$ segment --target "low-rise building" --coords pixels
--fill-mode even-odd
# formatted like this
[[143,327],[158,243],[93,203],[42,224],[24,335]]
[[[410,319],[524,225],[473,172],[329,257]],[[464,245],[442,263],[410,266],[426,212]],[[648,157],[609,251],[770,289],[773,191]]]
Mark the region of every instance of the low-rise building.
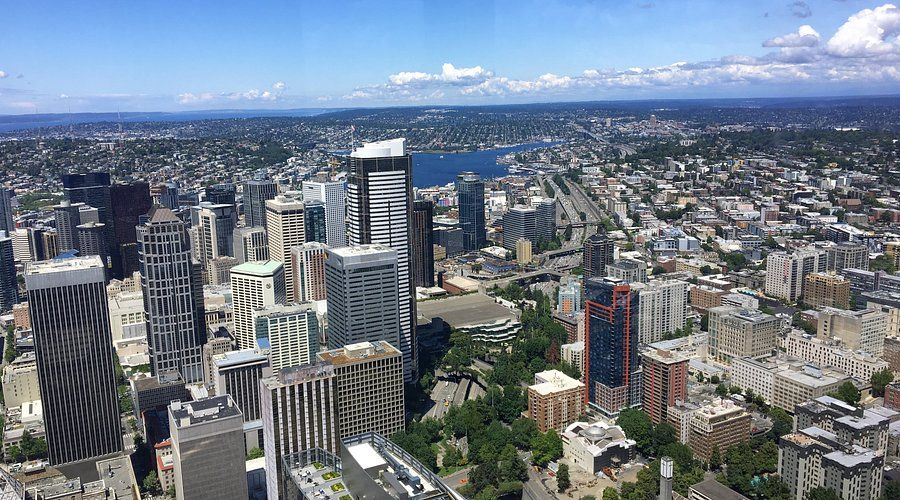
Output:
[[170,487],[174,486],[175,482],[175,478],[174,461],[172,449],[171,439],[167,439],[154,445],[156,470],[162,491],[168,491]]
[[757,310],[742,309],[726,306],[720,306],[709,309],[709,356],[715,361],[720,363],[729,364],[734,357],[745,357],[759,358],[771,355],[776,346],[776,336],[781,328],[781,323],[779,318],[761,312]]
[[887,362],[870,354],[860,351],[852,351],[843,347],[839,342],[812,336],[795,330],[788,335],[785,340],[786,354],[822,366],[833,367],[856,379],[868,381],[874,373],[890,367]]
[[549,370],[535,374],[535,383],[528,387],[528,407],[526,415],[531,419],[535,421],[540,432],[545,432],[550,429],[561,431],[568,425],[578,419],[584,412],[584,383],[574,379],[557,370]]
[[574,422],[565,428],[561,435],[563,443],[563,456],[576,466],[591,474],[596,474],[606,467],[619,467],[634,461],[636,450],[636,442],[626,436],[619,426],[610,426],[602,422],[590,424],[586,422]]
[[714,307],[723,305],[722,301],[724,296],[730,294],[727,291],[712,287],[695,285],[690,287],[689,294],[689,301],[691,306],[695,309],[703,313]]
[[698,459],[708,462],[716,449],[723,457],[726,450],[735,445],[750,440],[751,416],[733,401],[727,400],[716,400],[701,407],[692,414],[690,424],[690,434],[688,445]]
[[21,406],[24,402],[39,401],[41,397],[35,356],[35,352],[26,352],[19,356],[14,361],[3,368],[2,381],[2,388],[5,407],[11,407]]
[[831,308],[825,308],[818,314],[818,325],[817,336],[824,338],[836,338],[851,350],[860,350],[876,356],[882,356],[884,340],[887,333],[888,317],[886,313],[873,309],[866,309],[859,311],[853,311]]

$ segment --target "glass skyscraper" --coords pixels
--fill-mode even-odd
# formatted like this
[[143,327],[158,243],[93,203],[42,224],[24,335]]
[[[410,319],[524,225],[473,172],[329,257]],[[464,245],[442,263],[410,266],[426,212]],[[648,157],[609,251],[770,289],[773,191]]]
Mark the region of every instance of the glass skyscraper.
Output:
[[456,186],[457,190],[460,225],[463,231],[463,246],[465,251],[474,251],[486,246],[486,238],[484,210],[485,206],[484,195],[484,183],[479,174],[472,172],[462,172],[457,177]]

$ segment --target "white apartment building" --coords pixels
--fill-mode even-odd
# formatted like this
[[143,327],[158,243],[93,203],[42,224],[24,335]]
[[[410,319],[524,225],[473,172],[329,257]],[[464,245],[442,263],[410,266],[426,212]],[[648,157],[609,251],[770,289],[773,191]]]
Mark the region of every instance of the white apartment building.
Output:
[[810,273],[817,272],[825,272],[827,265],[827,256],[824,250],[812,248],[806,248],[790,253],[779,251],[770,253],[767,258],[765,289],[766,295],[794,302],[802,296],[802,289],[805,276]]
[[679,280],[668,280],[666,281],[653,281],[646,283],[631,283],[632,287],[639,291],[640,300],[639,307],[639,336],[641,344],[650,344],[661,340],[664,335],[671,333],[685,325],[689,283]]
[[840,370],[851,377],[866,381],[870,379],[872,374],[890,366],[886,361],[861,351],[853,351],[845,348],[838,342],[812,336],[799,331],[794,331],[785,339],[785,348],[787,354],[821,366],[829,366]]

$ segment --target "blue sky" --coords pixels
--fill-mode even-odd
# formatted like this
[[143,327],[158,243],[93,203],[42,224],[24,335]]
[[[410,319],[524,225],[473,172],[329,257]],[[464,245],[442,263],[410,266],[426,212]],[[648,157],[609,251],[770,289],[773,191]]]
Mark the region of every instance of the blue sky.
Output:
[[701,1],[647,0],[637,1],[569,0],[278,2],[30,2],[1,0],[4,23],[0,33],[0,114],[81,111],[172,111],[198,109],[328,107],[418,104],[470,104],[572,100],[882,94],[900,91],[900,9],[889,3],[858,0]]

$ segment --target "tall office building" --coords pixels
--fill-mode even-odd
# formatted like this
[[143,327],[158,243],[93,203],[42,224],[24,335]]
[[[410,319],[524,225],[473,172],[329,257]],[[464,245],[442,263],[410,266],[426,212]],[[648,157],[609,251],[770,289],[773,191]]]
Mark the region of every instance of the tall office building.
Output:
[[58,249],[60,253],[79,249],[79,244],[77,226],[81,224],[80,208],[84,205],[80,203],[72,203],[67,200],[62,200],[60,204],[53,207],[57,232]]
[[294,273],[291,261],[291,248],[306,243],[306,236],[304,219],[305,208],[303,203],[293,198],[278,195],[274,199],[266,201],[267,230],[270,259],[282,263],[284,267],[286,298],[288,302],[295,302],[297,299],[294,294],[295,287],[293,281]]
[[627,259],[620,259],[610,264],[606,265],[606,276],[618,279],[628,283],[645,283],[648,281],[647,274],[647,263],[641,260]]
[[535,207],[536,211],[535,234],[536,239],[535,243],[552,241],[556,236],[557,225],[556,216],[556,210],[557,200],[550,198],[544,198],[537,202]]
[[224,204],[199,205],[198,215],[199,221],[198,227],[200,248],[199,257],[205,269],[208,262],[215,258],[225,256],[232,256],[234,248],[233,232],[237,219],[237,215],[234,205]]
[[135,227],[139,225],[141,216],[146,215],[152,207],[152,202],[149,183],[144,182],[134,182],[127,184],[113,184],[110,188],[111,206],[114,238],[110,245],[110,252],[112,263],[112,276],[117,279],[122,279],[138,271],[140,267],[139,262]]
[[40,247],[36,243],[36,238],[34,238],[34,234],[33,228],[17,228],[10,236],[12,240],[14,256],[15,260],[22,262],[30,262],[36,260],[48,260],[39,258]]
[[326,252],[328,245],[318,242],[308,242],[291,249],[291,265],[293,272],[294,296],[297,302],[317,301],[326,299],[325,272]]
[[[59,254],[57,232],[50,230],[39,230],[40,244],[35,243],[35,247],[39,248],[38,258],[34,260],[47,260],[51,259]],[[34,234],[36,240],[39,234]]]
[[172,454],[175,471],[174,472],[176,500],[213,499],[245,500],[248,496],[247,475],[244,462],[245,458],[243,424],[243,414],[228,394],[187,402],[172,402],[168,409],[169,428],[171,432]]
[[463,247],[465,251],[474,251],[486,246],[485,213],[485,186],[479,174],[472,172],[462,172],[457,176],[456,185],[458,202],[460,226],[463,234]]
[[429,201],[417,201],[413,203],[411,248],[412,256],[412,276],[414,287],[434,287],[434,260],[433,237],[433,203]]
[[333,248],[347,246],[346,207],[347,186],[345,181],[334,181],[324,182],[304,181],[303,186],[303,200],[308,201],[320,201],[325,203],[326,211],[326,243]]
[[869,258],[869,252],[866,245],[846,242],[842,242],[825,248],[827,259],[827,270],[840,273],[845,269],[855,269],[868,270]]
[[585,314],[586,321],[585,350],[588,354],[586,361],[587,386],[586,401],[608,416],[617,415],[621,410],[639,405],[641,400],[638,348],[639,341],[638,330],[639,295],[627,284],[612,278],[593,278],[585,281],[586,309]]
[[201,266],[192,260],[189,239],[185,224],[168,208],[158,206],[151,209],[146,220],[136,228],[141,272],[141,280],[147,317],[147,330],[150,352],[152,373],[157,374],[171,370],[178,371],[186,382],[198,382],[203,380],[202,365],[202,346],[207,340],[202,284]]
[[12,238],[0,233],[0,313],[5,313],[11,310],[18,301],[18,285],[16,272]]
[[204,191],[205,194],[204,201],[208,202],[215,205],[228,205],[235,206],[236,202],[236,189],[233,184],[223,183],[221,184],[217,184],[206,187]]
[[708,342],[708,353],[709,357],[719,363],[730,364],[733,358],[749,357],[757,359],[771,355],[776,346],[776,338],[780,328],[780,319],[757,310],[752,310],[729,306],[717,306],[709,309]]
[[233,233],[233,242],[234,244],[233,255],[237,260],[239,264],[249,262],[269,260],[269,254],[266,230],[262,227],[243,227],[241,228],[236,228]]
[[642,409],[650,418],[652,422],[656,424],[668,422],[668,415],[667,411],[670,406],[675,406],[677,401],[687,401],[687,387],[688,359],[680,354],[666,350],[656,349],[642,353]]
[[[81,174],[64,174],[61,178],[66,199],[73,204],[81,203],[97,210],[97,222],[105,224],[106,238],[107,243],[110,244],[115,241],[112,207],[110,174],[106,172],[95,171]],[[83,213],[77,225],[83,223],[88,222]]]
[[80,255],[86,256],[95,255],[100,256],[104,266],[108,269],[110,265],[109,253],[109,247],[106,240],[106,231],[105,224],[90,222],[76,226],[78,241],[78,247],[80,250]]
[[174,182],[168,182],[163,184],[154,186],[151,190],[151,195],[155,203],[170,209],[173,210],[177,210],[180,206],[180,192],[178,184]]
[[253,316],[257,341],[269,349],[268,354],[273,375],[279,373],[282,369],[314,362],[316,353],[319,349],[319,322],[315,308],[309,303],[301,304],[278,304],[254,309]]
[[215,396],[230,395],[241,412],[245,423],[261,419],[260,396],[260,380],[273,375],[269,362],[268,353],[263,349],[241,349],[220,354],[214,355],[211,360],[212,366],[212,376],[211,383]]
[[239,349],[248,349],[257,347],[256,331],[253,315],[254,309],[284,303],[286,294],[285,285],[285,278],[283,266],[280,262],[269,260],[270,261],[248,262],[231,268],[231,278],[234,325],[234,336]]
[[388,437],[405,428],[404,394],[402,353],[385,341],[355,343],[317,354],[319,359],[333,365],[338,388],[338,427],[342,438],[355,436],[369,432],[375,432]]
[[584,275],[585,279],[606,276],[606,266],[613,263],[614,259],[614,242],[607,237],[605,231],[601,231],[587,238],[584,243],[584,252],[583,261]]
[[765,289],[766,295],[779,298],[793,302],[798,300],[802,294],[802,285],[807,274],[815,272],[825,272],[827,263],[826,252],[822,250],[811,248],[807,248],[788,253],[779,251],[770,253],[767,258]]
[[332,349],[359,342],[384,340],[394,345],[401,341],[401,317],[397,273],[397,251],[380,244],[327,249],[326,278],[328,317],[328,346]]
[[525,207],[517,206],[509,209],[503,216],[503,247],[511,250],[515,250],[518,239],[525,239],[534,243],[537,243],[536,232],[536,210],[531,207]]
[[275,182],[267,179],[249,180],[244,184],[243,189],[244,220],[247,227],[265,227],[266,223],[266,210],[265,205],[266,201],[273,199],[277,194],[277,186]]
[[122,451],[122,440],[105,282],[105,269],[97,255],[28,263],[25,272],[25,282],[28,295],[30,321],[33,330],[39,382],[43,406],[43,415],[50,463],[54,465],[78,462]]
[[306,233],[305,237],[307,242],[316,242],[327,243],[326,212],[325,203],[318,201],[304,201],[305,210],[304,221]]
[[5,231],[9,236],[16,230],[15,226],[11,201],[15,194],[14,190],[0,186],[0,231]]
[[411,277],[411,267],[412,156],[405,151],[405,138],[365,144],[350,153],[348,170],[347,199],[348,240],[350,245],[382,244],[397,251],[397,279],[399,284],[400,338],[399,345],[392,342],[404,355],[404,377],[407,382],[414,380],[417,373],[417,344],[415,334],[415,310],[414,289]]
[[669,280],[667,281],[654,281],[647,283],[633,283],[632,288],[638,290],[640,300],[639,315],[639,339],[642,344],[648,344],[660,341],[665,335],[673,333],[685,326],[689,283],[679,280]]
[[269,500],[287,499],[284,480],[282,458],[287,455],[314,448],[318,448],[333,453],[339,453],[340,439],[338,421],[338,390],[334,367],[326,362],[283,369],[277,376],[265,378],[260,381],[260,396],[263,426],[267,496]]

